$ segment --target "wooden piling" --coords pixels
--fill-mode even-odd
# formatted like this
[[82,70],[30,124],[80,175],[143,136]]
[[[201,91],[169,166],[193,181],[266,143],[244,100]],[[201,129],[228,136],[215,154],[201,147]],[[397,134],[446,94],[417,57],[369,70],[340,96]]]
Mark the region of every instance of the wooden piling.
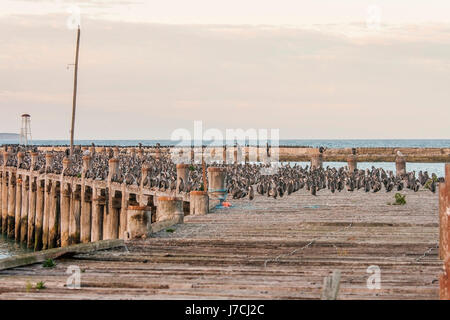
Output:
[[127,212],[129,195],[126,190],[126,186],[124,184],[122,187],[122,194],[121,203],[120,214],[119,225],[120,223],[119,230],[119,238],[124,239],[125,237],[125,232],[127,231],[128,225]]
[[16,194],[16,180],[15,176],[11,171],[10,173],[8,187],[8,209],[7,234],[8,238],[14,238],[15,230],[15,212],[16,198],[15,200]]
[[73,187],[70,204],[69,221],[69,244],[71,245],[76,244],[80,242],[80,228],[81,206],[81,193],[79,189],[74,185]]
[[70,205],[71,191],[70,184],[64,183],[61,186],[61,247],[65,247],[69,245],[70,244],[69,239],[69,231]]
[[447,220],[448,222],[447,214],[446,209],[447,211],[447,193],[446,184],[447,183],[443,182],[439,184],[439,219],[440,223],[439,234],[439,258],[443,260],[445,259],[446,253],[448,250],[448,237],[447,235],[448,231]]
[[50,197],[49,202],[50,206],[49,210],[48,227],[48,249],[55,248],[57,244],[58,228],[59,223],[57,213],[57,181],[52,181],[49,197]]
[[51,203],[51,193],[52,181],[48,179],[45,180],[44,199],[44,211],[42,229],[42,249],[45,249],[44,250],[48,248],[48,242],[49,222]]
[[29,194],[29,209],[28,213],[27,234],[27,246],[28,248],[32,248],[34,247],[35,233],[35,228],[36,206],[36,195],[37,187],[33,177],[31,176],[30,175]]
[[91,241],[91,221],[92,195],[87,193],[87,188],[82,186],[81,201],[81,206],[80,229],[80,240],[83,244]]
[[35,251],[41,250],[43,246],[43,224],[45,205],[45,179],[44,181],[37,179],[36,186],[37,187],[36,194],[36,207],[35,230],[35,238],[34,247]]
[[5,162],[4,162],[2,178],[2,187],[1,191],[2,195],[2,200],[1,209],[2,221],[1,230],[2,234],[7,234],[8,218],[8,182],[7,173],[5,165]]
[[22,201],[22,187],[23,183],[22,178],[21,176],[17,175],[16,186],[16,193],[15,214],[15,220],[14,237],[17,242],[21,241],[20,240],[20,225],[21,221]]
[[3,221],[2,212],[2,190],[3,180],[2,178],[4,173],[2,172],[0,172],[0,234],[2,231],[2,219]]
[[[105,239],[115,239],[119,238],[119,231],[120,209],[120,202],[117,206],[113,189],[112,188],[112,177],[118,173],[119,165],[119,160],[115,158],[109,159],[108,191],[108,213],[106,221],[107,225]],[[143,150],[139,148],[140,156],[141,158],[143,154]],[[145,166],[142,170],[143,174],[145,171]],[[144,175],[142,175],[142,182],[144,179]]]
[[97,193],[101,191],[94,187],[93,189],[92,200],[92,214],[91,237],[91,242],[98,241],[102,239],[102,222],[103,216],[102,211],[103,209],[101,203],[101,196]]
[[446,164],[445,169],[445,182],[439,184],[439,207],[440,229],[440,234],[439,257],[444,260],[443,270],[443,274],[440,275],[439,283],[440,287],[440,300],[450,300],[450,164]]
[[28,177],[27,177],[25,181],[23,181],[22,186],[22,206],[20,222],[20,242],[22,243],[26,243],[27,241],[28,222],[29,206],[29,192],[30,190],[29,185],[30,181]]

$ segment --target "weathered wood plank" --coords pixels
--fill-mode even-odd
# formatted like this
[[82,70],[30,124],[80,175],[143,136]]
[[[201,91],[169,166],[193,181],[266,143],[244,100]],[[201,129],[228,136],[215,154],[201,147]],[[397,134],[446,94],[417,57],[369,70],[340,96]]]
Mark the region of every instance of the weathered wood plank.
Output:
[[114,240],[104,240],[96,242],[83,244],[79,244],[66,247],[62,248],[55,248],[27,254],[20,255],[0,260],[0,270],[3,270],[42,262],[48,259],[55,259],[64,255],[70,254],[83,253],[87,253],[99,250],[102,250],[120,247],[124,247],[124,241],[119,239]]

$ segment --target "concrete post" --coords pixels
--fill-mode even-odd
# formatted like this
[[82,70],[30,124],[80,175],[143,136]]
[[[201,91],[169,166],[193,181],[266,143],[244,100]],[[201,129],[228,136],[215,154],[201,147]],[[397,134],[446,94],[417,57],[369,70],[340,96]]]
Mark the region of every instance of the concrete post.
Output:
[[142,159],[144,158],[144,150],[141,148],[140,147],[137,151],[138,156],[141,160]]
[[8,202],[7,233],[8,238],[14,238],[15,230],[15,212],[16,198],[15,200],[16,194],[16,178],[14,174],[10,171],[9,181],[8,186]]
[[208,175],[208,192],[210,196],[219,199],[224,200],[227,192],[225,183],[226,173],[226,168],[220,167],[210,167],[207,169]]
[[118,158],[120,153],[120,149],[118,147],[114,147],[113,150],[113,156],[114,158]]
[[37,187],[36,196],[36,208],[35,231],[35,238],[34,247],[35,251],[41,250],[43,242],[43,225],[45,202],[45,186],[42,186],[43,181],[38,179],[36,183],[36,189]]
[[348,169],[349,167],[349,172],[353,173],[356,169],[357,171],[357,157],[354,155],[349,155],[347,159]]
[[205,191],[191,191],[190,194],[190,215],[204,215],[208,213],[209,211],[209,200],[208,193]]
[[[183,202],[181,198],[174,197],[170,197],[162,196],[157,199],[158,202],[156,214],[156,221],[172,220],[176,220],[176,223],[182,223],[184,219]],[[130,220],[127,221],[130,223]]]
[[177,164],[176,166],[177,174],[176,189],[176,193],[178,193],[180,183],[182,179],[185,185],[186,184],[188,180],[189,168],[188,170],[189,166],[188,164]]
[[70,205],[71,191],[70,184],[66,183],[62,183],[61,186],[61,247],[65,247],[70,244],[69,239],[69,231]]
[[27,235],[27,247],[31,249],[32,248],[34,247],[35,237],[35,227],[36,205],[36,194],[37,188],[35,180],[31,174],[30,178],[29,189],[30,190],[29,197],[29,206],[28,219],[27,228],[28,226]]
[[128,221],[127,223],[128,227],[127,231],[129,239],[134,239],[144,237],[146,237],[151,229],[151,209],[146,206],[129,206],[127,212],[128,210]]
[[86,173],[89,169],[91,162],[92,157],[88,155],[86,155],[82,157],[83,167],[82,172],[82,177],[84,178]]
[[396,168],[396,173],[397,177],[400,177],[406,175],[406,161],[404,157],[402,156],[397,156],[395,160]]
[[49,208],[48,231],[48,249],[55,248],[57,244],[58,228],[59,223],[57,213],[57,195],[56,191],[57,183],[56,181],[52,181],[49,197],[50,197],[49,202],[50,208]]
[[323,157],[322,153],[317,152],[313,154],[312,153],[311,160],[311,169],[318,169],[323,167]]
[[26,179],[22,184],[22,206],[20,220],[20,240],[22,243],[26,243],[27,241],[28,222],[29,208],[30,183],[29,179],[25,178]]
[[63,183],[62,178],[63,180],[64,172],[69,166],[70,164],[70,159],[65,157],[62,161],[63,171],[62,169],[61,178],[61,183]]
[[48,169],[52,166],[53,162],[53,154],[49,153],[47,153],[45,157],[46,163],[46,173]]
[[31,160],[30,171],[33,171],[34,169],[35,164],[37,163],[38,157],[39,154],[36,152],[32,152],[31,155]]
[[18,175],[17,177],[16,186],[16,193],[15,214],[15,226],[14,237],[17,242],[21,241],[20,240],[20,224],[21,220],[22,202],[22,177]]
[[20,168],[20,166],[23,162],[24,157],[24,153],[22,152],[18,152],[17,155],[17,168]]

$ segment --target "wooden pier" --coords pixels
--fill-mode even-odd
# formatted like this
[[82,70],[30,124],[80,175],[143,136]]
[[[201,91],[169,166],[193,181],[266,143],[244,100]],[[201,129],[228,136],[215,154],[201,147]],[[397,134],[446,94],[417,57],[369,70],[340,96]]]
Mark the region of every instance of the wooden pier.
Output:
[[[438,196],[428,191],[402,191],[406,196],[407,205],[392,205],[394,194],[383,192],[367,194],[359,191],[332,194],[327,191],[321,192],[315,197],[303,190],[277,200],[257,195],[254,201],[232,199],[233,208],[214,209],[209,215],[186,216],[183,223],[153,234],[145,240],[125,241],[126,248],[94,252],[57,260],[57,266],[50,270],[38,264],[0,271],[0,299],[216,299],[320,299],[324,278],[336,270],[342,272],[338,299],[439,299],[439,278],[442,273],[442,261],[438,258],[439,231]],[[65,287],[68,267],[74,265],[81,269],[81,290],[71,290]],[[367,288],[367,280],[372,274],[367,272],[370,266],[378,266],[381,273],[381,288],[377,290]],[[45,290],[26,290],[26,282],[34,284],[39,281],[45,282]]]
[[[182,216],[190,214],[190,193],[180,193],[175,190],[159,191],[155,188],[145,187],[142,182],[138,185],[129,185],[112,181],[112,176],[118,171],[118,160],[114,158],[109,159],[109,177],[105,180],[97,180],[85,178],[91,164],[91,156],[83,156],[83,169],[80,176],[69,176],[33,170],[38,154],[32,152],[30,170],[21,169],[20,165],[24,155],[20,151],[17,155],[17,167],[8,166],[8,152],[3,152],[3,165],[0,174],[0,233],[37,251],[102,240],[117,239],[146,236],[152,229],[159,230],[162,222],[166,226],[171,223],[180,223],[182,219],[174,220],[171,215],[178,214]],[[139,208],[138,216],[146,220],[140,225],[130,224],[130,218],[129,210]],[[53,155],[49,152],[45,159],[45,168],[52,166]],[[160,205],[161,201],[175,203],[166,210]],[[66,157],[62,162],[63,171],[70,163]],[[210,208],[202,206],[204,212],[193,211],[192,214],[203,214]],[[129,226],[133,226],[143,231],[139,234]],[[142,167],[144,176],[148,168]],[[209,204],[209,198],[204,201]],[[211,201],[212,207],[215,201]]]

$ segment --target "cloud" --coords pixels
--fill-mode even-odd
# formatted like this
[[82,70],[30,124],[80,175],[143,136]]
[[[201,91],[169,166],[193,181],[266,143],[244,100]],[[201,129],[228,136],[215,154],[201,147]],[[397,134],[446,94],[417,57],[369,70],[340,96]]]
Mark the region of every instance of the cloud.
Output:
[[[323,27],[297,28],[277,26],[221,25],[174,25],[109,21],[84,18],[82,28],[76,136],[81,139],[95,139],[169,138],[172,131],[180,127],[191,128],[194,120],[205,120],[205,127],[230,128],[280,128],[281,138],[449,138],[450,132],[447,122],[450,117],[448,84],[450,80],[450,27],[444,24],[388,26],[388,32],[354,37],[337,31],[338,27]],[[11,16],[0,20],[0,79],[0,109],[4,115],[0,119],[1,131],[17,131],[19,113],[31,112],[34,138],[67,138],[70,119],[73,72],[67,65],[73,63],[75,33],[65,27],[65,14],[38,16]],[[364,25],[340,25],[341,29],[363,30]]]

